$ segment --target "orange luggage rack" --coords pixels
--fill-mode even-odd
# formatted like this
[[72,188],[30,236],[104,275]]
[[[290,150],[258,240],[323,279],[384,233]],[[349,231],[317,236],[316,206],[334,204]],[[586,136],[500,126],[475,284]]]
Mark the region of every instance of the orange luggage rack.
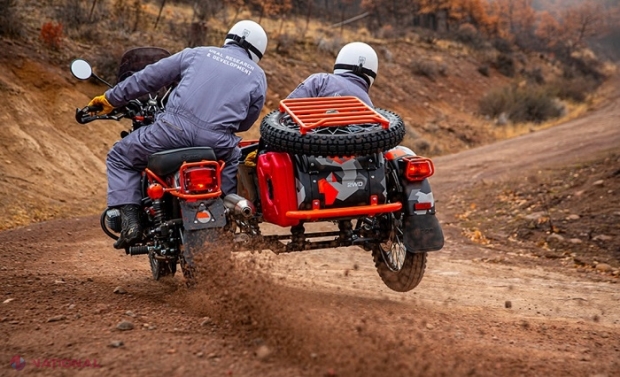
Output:
[[300,127],[300,132],[303,136],[310,130],[319,127],[331,127],[344,126],[353,124],[380,123],[385,130],[389,127],[389,120],[384,117],[358,98],[353,96],[343,96],[340,97],[289,98],[280,101],[279,111],[288,113],[295,122]]

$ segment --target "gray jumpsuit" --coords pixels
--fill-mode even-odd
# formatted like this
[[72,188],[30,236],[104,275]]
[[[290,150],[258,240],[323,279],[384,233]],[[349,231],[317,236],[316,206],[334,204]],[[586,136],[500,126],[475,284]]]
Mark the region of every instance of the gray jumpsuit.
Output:
[[333,97],[336,96],[355,96],[373,108],[372,102],[368,94],[369,86],[367,82],[362,78],[352,73],[340,73],[342,74],[320,73],[311,75],[305,80],[299,84],[297,88],[291,92],[287,98]]
[[159,115],[152,125],[140,128],[119,141],[112,147],[107,156],[108,188],[107,202],[109,207],[130,204],[139,204],[142,198],[140,190],[140,176],[151,154],[165,150],[187,147],[207,146],[213,148],[218,159],[227,162],[222,174],[222,189],[225,194],[236,193],[236,174],[240,152],[237,145],[241,138],[234,133],[248,130],[258,118],[265,101],[267,86],[265,74],[259,66],[253,62],[244,49],[236,45],[229,44],[222,47],[208,47],[188,48],[148,66],[107,91],[105,95],[111,105],[118,107],[149,92],[154,92],[178,80],[178,85],[171,93],[166,105],[166,111]]

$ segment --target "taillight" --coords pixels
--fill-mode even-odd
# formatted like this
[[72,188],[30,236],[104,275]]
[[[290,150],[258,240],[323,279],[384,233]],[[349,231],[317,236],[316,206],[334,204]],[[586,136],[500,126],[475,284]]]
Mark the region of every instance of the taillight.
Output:
[[187,169],[184,173],[183,186],[182,189],[187,192],[194,193],[198,193],[213,192],[219,190],[219,183],[216,169],[211,167],[199,167]]
[[427,158],[416,156],[409,156],[402,158],[405,163],[405,169],[404,174],[406,179],[410,181],[420,181],[426,179],[434,174],[434,166],[431,160]]
[[433,203],[431,202],[423,202],[419,203],[415,203],[414,206],[414,210],[417,211],[428,210],[432,209],[433,205]]

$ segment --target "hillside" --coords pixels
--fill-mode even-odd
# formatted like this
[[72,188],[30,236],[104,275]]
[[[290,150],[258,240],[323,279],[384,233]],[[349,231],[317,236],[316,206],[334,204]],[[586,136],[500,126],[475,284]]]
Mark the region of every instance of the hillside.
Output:
[[[97,213],[105,206],[105,154],[127,124],[95,123],[84,126],[75,123],[74,110],[105,90],[102,84],[79,82],[70,75],[68,67],[71,60],[79,56],[89,60],[101,76],[113,76],[115,65],[124,50],[140,45],[155,45],[176,52],[184,47],[183,40],[163,29],[153,30],[152,26],[129,34],[97,31],[97,37],[85,40],[85,36],[95,31],[81,25],[80,34],[68,30],[54,49],[41,39],[39,31],[40,20],[52,16],[53,8],[26,6],[24,35],[18,39],[0,38],[0,100],[3,105],[0,120],[4,126],[0,130],[0,207],[6,215],[6,221],[0,223],[0,229],[58,217]],[[478,116],[478,102],[488,93],[516,82],[528,87],[527,75],[510,78],[499,72],[503,67],[496,64],[500,53],[491,46],[474,49],[464,44],[413,31],[389,38],[377,39],[365,30],[332,28],[314,21],[302,37],[299,33],[300,19],[283,22],[266,19],[263,23],[270,37],[268,51],[261,64],[267,74],[269,88],[265,114],[277,107],[279,99],[285,97],[299,82],[312,73],[331,70],[337,50],[348,41],[359,39],[372,44],[380,55],[379,75],[370,92],[377,106],[395,111],[405,120],[407,134],[403,143],[423,155],[434,156],[453,153],[555,124],[583,113],[597,98],[591,96],[585,104],[562,102],[563,117],[546,123],[496,126],[496,119]],[[537,72],[552,80],[562,71],[557,62],[538,54],[528,55],[520,53],[514,61],[516,72]],[[227,29],[222,22],[214,20],[209,24],[206,43],[220,44]],[[187,20],[191,14],[189,7],[168,7],[167,19]],[[143,9],[145,20],[154,20],[158,8],[153,4],[146,4]],[[241,136],[247,138],[258,138],[257,126]]]

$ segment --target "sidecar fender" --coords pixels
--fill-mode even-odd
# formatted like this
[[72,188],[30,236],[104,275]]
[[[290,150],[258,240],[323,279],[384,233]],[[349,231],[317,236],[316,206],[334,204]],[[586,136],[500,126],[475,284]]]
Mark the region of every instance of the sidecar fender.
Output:
[[430,184],[426,178],[425,180],[418,182],[410,182],[403,180],[405,201],[403,208],[405,213],[403,226],[404,236],[403,242],[409,252],[423,252],[440,250],[444,244],[444,236],[440,225],[435,213],[435,204],[433,194],[431,190]]
[[415,253],[421,252],[436,251],[441,249],[444,244],[444,236],[438,220],[434,214],[428,214],[424,215],[413,215],[405,216],[403,225],[404,239],[403,241],[406,247],[407,251]]

